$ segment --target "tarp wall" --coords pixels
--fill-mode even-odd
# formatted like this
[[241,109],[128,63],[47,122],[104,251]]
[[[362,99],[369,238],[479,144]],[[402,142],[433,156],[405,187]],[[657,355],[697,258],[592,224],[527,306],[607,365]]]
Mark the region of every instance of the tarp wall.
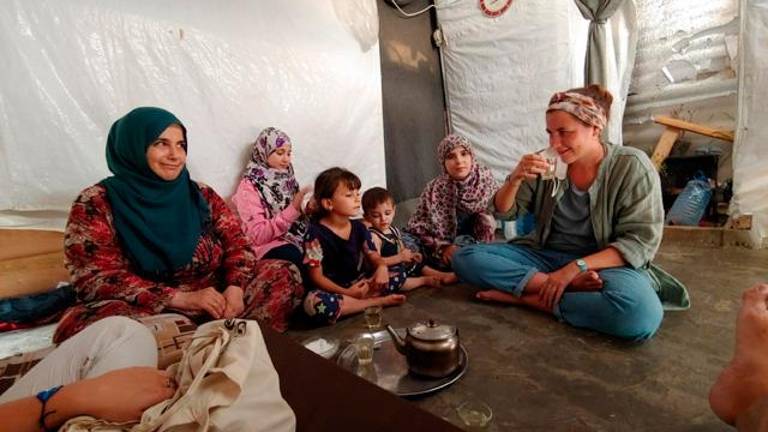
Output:
[[4,1],[0,21],[0,58],[4,59],[0,82],[0,208],[0,226],[62,227],[70,204],[79,191],[108,175],[104,153],[106,134],[113,121],[136,106],[150,105],[164,107],[177,115],[189,129],[189,168],[193,178],[210,184],[225,197],[231,194],[250,152],[250,144],[263,127],[276,126],[286,131],[293,140],[296,172],[301,183],[310,183],[318,172],[333,165],[346,166],[361,176],[365,186],[385,183],[380,62],[378,39],[378,18],[375,0],[304,0],[207,2],[203,0],[173,1],[134,0],[130,2],[115,0],[12,0]]
[[584,62],[589,22],[583,18],[572,0],[528,1],[514,1],[508,12],[497,18],[489,18],[481,13],[477,1],[436,0],[438,22],[445,39],[443,49],[448,105],[453,130],[468,137],[477,147],[478,159],[491,168],[498,179],[504,178],[524,154],[544,148],[548,145],[544,115],[549,98],[556,91],[583,85]]
[[[652,153],[664,128],[651,120],[653,115],[667,115],[719,129],[735,130],[736,122],[738,80],[736,74],[739,31],[738,0],[636,0],[639,26],[639,37],[636,60],[624,122],[624,143]],[[731,161],[732,143],[692,133],[685,133],[673,148],[673,155],[720,154],[718,180],[722,182],[732,177]]]
[[758,247],[766,247],[768,236],[768,170],[765,165],[768,158],[768,107],[765,100],[768,96],[768,58],[765,51],[768,44],[768,0],[741,0],[740,6],[741,24],[741,41],[739,53],[739,101],[738,126],[733,158],[734,184],[734,195],[731,205],[731,212],[736,215],[753,214],[753,243]]

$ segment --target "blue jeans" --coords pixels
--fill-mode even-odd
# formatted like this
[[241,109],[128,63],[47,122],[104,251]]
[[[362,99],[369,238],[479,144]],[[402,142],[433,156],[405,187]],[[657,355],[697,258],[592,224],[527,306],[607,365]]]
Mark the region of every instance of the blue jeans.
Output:
[[[639,270],[626,266],[597,271],[604,284],[601,290],[589,292],[565,292],[552,312],[555,316],[571,325],[590,329],[630,340],[644,340],[652,337],[660,325],[663,317],[662,305],[645,270]],[[453,255],[453,268],[461,280],[484,289],[496,289],[520,296],[532,276],[537,272],[552,273],[580,256],[546,249],[539,250],[519,245],[499,243],[463,247]]]

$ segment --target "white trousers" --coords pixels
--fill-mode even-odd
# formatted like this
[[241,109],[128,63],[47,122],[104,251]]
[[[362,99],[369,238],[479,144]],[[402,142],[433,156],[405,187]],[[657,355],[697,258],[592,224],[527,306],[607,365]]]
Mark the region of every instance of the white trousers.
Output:
[[105,318],[94,323],[64,342],[41,361],[4,393],[0,397],[0,404],[31,396],[43,390],[59,385],[65,385],[81,380],[98,376],[110,371],[130,367],[144,366],[157,367],[157,346],[154,336],[143,324],[128,318],[115,316]]

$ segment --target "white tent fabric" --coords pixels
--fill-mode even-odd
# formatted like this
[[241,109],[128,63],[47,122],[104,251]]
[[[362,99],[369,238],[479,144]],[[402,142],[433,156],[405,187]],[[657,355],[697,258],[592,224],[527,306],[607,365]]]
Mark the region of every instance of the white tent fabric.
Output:
[[606,129],[606,139],[610,142],[616,144],[623,144],[623,136],[622,131],[624,112],[626,106],[632,72],[634,66],[638,35],[638,29],[636,7],[633,0],[625,0],[619,8],[605,25],[606,37],[605,46],[606,50],[603,76],[607,77],[607,81],[603,84],[615,96],[611,108],[609,123]]
[[549,144],[545,130],[544,115],[549,97],[556,91],[582,85],[589,23],[584,19],[572,0],[528,1],[515,1],[507,12],[498,18],[488,18],[482,14],[476,1],[436,0],[438,22],[445,39],[442,49],[445,67],[445,82],[451,122],[453,130],[468,137],[477,147],[478,159],[492,169],[497,180],[504,178],[524,154],[544,148]]
[[741,42],[739,52],[739,101],[737,134],[733,155],[734,185],[734,196],[731,203],[731,213],[738,215],[752,214],[753,218],[752,239],[756,247],[765,247],[768,236],[768,171],[765,166],[768,156],[768,105],[764,102],[768,94],[768,58],[765,54],[766,41],[768,40],[768,0],[741,0]]
[[385,184],[381,82],[376,0],[304,0],[211,2],[202,0],[179,2],[99,0],[5,0],[0,18],[0,56],[4,63],[0,88],[0,184],[0,226],[49,227],[62,228],[70,204],[79,191],[108,175],[104,153],[106,135],[112,122],[136,106],[161,106],[176,114],[188,127],[190,147],[188,165],[193,178],[210,184],[225,197],[232,193],[250,152],[250,144],[262,128],[273,125],[286,131],[293,141],[295,166],[300,183],[308,183],[324,168],[340,164],[361,175],[364,185]]

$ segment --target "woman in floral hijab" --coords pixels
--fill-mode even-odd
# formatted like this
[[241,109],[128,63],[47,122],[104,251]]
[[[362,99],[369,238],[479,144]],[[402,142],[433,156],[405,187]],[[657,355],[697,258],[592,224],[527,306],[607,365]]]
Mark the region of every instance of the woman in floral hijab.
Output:
[[289,137],[282,130],[270,127],[263,130],[253,144],[251,159],[244,172],[243,177],[232,200],[241,218],[245,232],[255,250],[257,258],[287,260],[302,268],[303,250],[302,245],[306,227],[306,218],[302,212],[301,203],[309,188],[300,189],[294,174],[292,163],[292,145]]
[[441,141],[438,147],[438,156],[443,174],[428,183],[421,195],[419,206],[409,221],[407,231],[419,239],[427,253],[428,260],[431,264],[444,268],[450,267],[451,258],[454,252],[462,246],[482,242],[489,242],[493,239],[495,227],[494,218],[487,212],[488,205],[497,187],[490,170],[477,162],[471,145],[467,138],[457,134],[450,134]]

